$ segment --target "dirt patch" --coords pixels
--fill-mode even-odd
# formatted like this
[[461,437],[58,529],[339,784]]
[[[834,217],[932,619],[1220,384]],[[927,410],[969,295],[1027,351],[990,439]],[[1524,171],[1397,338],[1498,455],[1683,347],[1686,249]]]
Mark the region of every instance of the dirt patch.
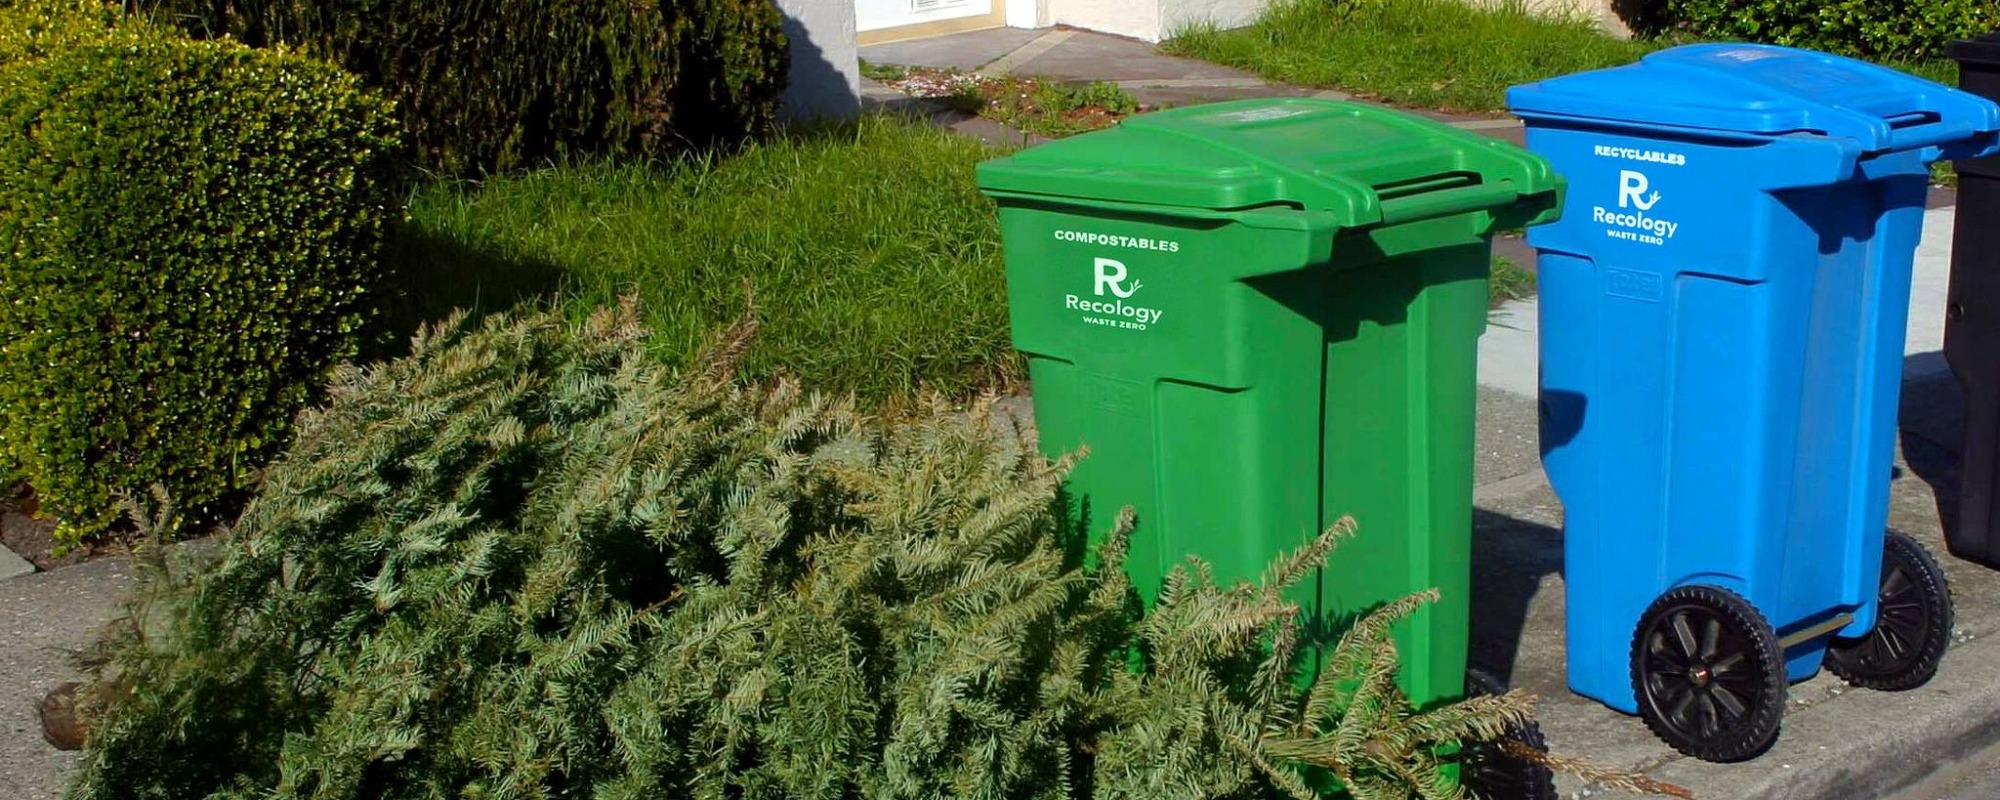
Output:
[[91,542],[71,548],[60,557],[56,556],[55,520],[36,517],[37,508],[33,498],[17,491],[0,500],[0,544],[27,560],[40,570],[46,571],[82,563],[93,559],[125,552],[123,544]]
[[1057,138],[1110,127],[1126,116],[1151,109],[1138,103],[1130,93],[1114,84],[1101,82],[1078,83],[1028,77],[992,76],[938,69],[871,66],[871,78],[913,97],[936,100],[955,110],[986,117],[1023,131],[1048,138]]

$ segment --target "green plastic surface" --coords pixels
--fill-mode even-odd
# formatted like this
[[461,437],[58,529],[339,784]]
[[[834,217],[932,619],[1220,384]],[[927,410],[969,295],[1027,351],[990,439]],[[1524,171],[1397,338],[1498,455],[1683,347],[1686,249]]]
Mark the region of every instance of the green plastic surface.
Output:
[[1542,160],[1511,145],[1382,108],[1317,100],[1262,100],[1198,106],[1134,117],[1113,129],[1066,139],[980,165],[980,184],[999,203],[1015,345],[1028,357],[1039,440],[1051,455],[1090,448],[1068,484],[1089,532],[1100,537],[1122,506],[1135,506],[1138,522],[1128,568],[1149,602],[1167,571],[1194,554],[1212,562],[1219,580],[1256,579],[1275,554],[1298,547],[1348,513],[1360,528],[1298,599],[1331,627],[1389,600],[1435,586],[1444,598],[1397,629],[1405,687],[1420,705],[1461,696],[1466,665],[1477,338],[1486,326],[1491,233],[1555,218],[1563,185]]
[[979,182],[988,192],[1227,210],[1282,204],[1331,212],[1344,228],[1397,222],[1514,204],[1518,197],[1559,191],[1561,183],[1545,161],[1511,144],[1382,107],[1311,99],[1278,99],[1199,105],[1132,117],[1112,129],[1050,143],[980,166]]

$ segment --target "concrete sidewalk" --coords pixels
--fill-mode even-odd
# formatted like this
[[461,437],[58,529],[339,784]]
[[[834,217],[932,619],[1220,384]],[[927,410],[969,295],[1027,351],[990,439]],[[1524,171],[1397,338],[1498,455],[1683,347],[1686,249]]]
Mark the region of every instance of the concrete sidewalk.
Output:
[[116,617],[131,582],[131,567],[125,558],[109,558],[39,573],[0,580],[0,797],[15,800],[55,800],[62,795],[68,776],[78,764],[77,754],[57,751],[44,740],[37,712],[42,697],[61,684],[82,677],[73,660],[76,653],[89,645],[102,626]]

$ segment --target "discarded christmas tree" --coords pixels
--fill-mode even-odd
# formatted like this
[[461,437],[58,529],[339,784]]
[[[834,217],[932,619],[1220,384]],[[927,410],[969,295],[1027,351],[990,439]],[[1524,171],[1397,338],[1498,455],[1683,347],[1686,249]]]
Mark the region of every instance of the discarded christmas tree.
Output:
[[[1129,524],[1122,518],[1092,571],[1073,565],[1058,493],[1064,470],[978,409],[969,414],[938,408],[889,425],[791,387],[745,388],[729,372],[748,330],[723,338],[698,367],[674,373],[647,357],[631,311],[610,309],[579,326],[541,313],[447,324],[420,337],[410,358],[340,374],[329,407],[305,416],[291,452],[269,471],[263,492],[205,565],[164,563],[103,655],[85,765],[72,798],[707,798],[1310,798],[1328,775],[1358,799],[1458,796],[1443,768],[1456,743],[1495,739],[1530,713],[1526,697],[1500,694],[1417,714],[1397,688],[1389,626],[1425,598],[1390,605],[1354,625],[1309,682],[1299,614],[1281,590],[1310,574],[1352,527],[1344,524],[1275,563],[1261,585],[1217,586],[1198,562],[1174,574],[1145,615],[1119,565]],[[140,516],[172,515],[157,502]]]

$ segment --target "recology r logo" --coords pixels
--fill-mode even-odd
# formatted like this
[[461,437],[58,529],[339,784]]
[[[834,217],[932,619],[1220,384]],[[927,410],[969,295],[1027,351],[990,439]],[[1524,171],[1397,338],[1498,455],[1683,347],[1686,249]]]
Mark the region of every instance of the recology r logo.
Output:
[[1142,281],[1131,278],[1129,267],[1119,260],[1096,256],[1093,261],[1093,298],[1110,298],[1110,300],[1087,298],[1074,294],[1065,294],[1065,309],[1084,312],[1083,319],[1086,323],[1135,330],[1144,330],[1161,319],[1164,313],[1161,309],[1129,305],[1125,301],[1137,294],[1144,286]]
[[1134,281],[1129,289],[1123,286],[1128,276],[1128,268],[1121,262],[1111,259],[1099,257],[1095,259],[1095,294],[1100,297],[1105,295],[1107,290],[1120,299],[1128,299],[1142,287],[1142,282]]
[[[1601,205],[1592,206],[1592,222],[1606,225],[1606,236],[1660,246],[1676,235],[1680,223],[1648,214],[1662,201],[1662,193],[1651,188],[1651,180],[1645,173],[1629,169],[1620,169],[1618,178],[1615,210]],[[1598,146],[1598,154],[1616,158],[1656,161],[1665,164],[1685,164],[1685,159],[1679,155],[1645,151],[1642,157],[1634,157],[1635,150]]]

